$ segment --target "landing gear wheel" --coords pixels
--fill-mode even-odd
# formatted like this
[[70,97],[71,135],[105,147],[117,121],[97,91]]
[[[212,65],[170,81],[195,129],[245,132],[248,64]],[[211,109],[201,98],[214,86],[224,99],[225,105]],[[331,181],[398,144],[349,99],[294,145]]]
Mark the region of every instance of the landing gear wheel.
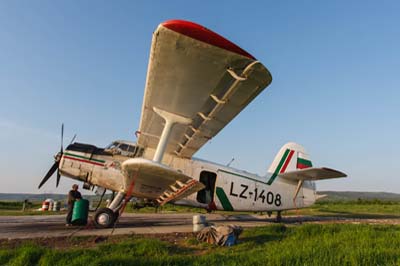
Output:
[[97,228],[109,228],[113,226],[118,216],[118,213],[114,213],[111,209],[107,208],[102,208],[97,211],[96,212],[94,216],[94,223]]
[[282,218],[281,211],[277,211],[276,221],[277,223],[281,223],[282,222]]

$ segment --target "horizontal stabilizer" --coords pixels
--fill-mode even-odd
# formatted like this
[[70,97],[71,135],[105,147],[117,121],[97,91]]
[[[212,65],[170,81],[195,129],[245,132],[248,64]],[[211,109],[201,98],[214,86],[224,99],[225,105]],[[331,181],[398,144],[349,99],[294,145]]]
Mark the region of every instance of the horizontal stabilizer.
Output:
[[347,177],[347,175],[339,171],[332,169],[323,167],[321,168],[309,168],[293,171],[288,172],[278,175],[281,177],[290,180],[298,181],[299,180],[319,180],[335,178]]

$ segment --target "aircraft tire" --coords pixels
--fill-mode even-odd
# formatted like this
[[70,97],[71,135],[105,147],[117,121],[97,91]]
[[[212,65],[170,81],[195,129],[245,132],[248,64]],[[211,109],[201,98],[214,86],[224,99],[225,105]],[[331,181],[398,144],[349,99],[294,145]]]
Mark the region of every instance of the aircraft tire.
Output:
[[112,211],[111,209],[107,208],[102,208],[98,210],[97,210],[94,216],[94,223],[97,228],[109,228],[113,226],[117,218],[117,214]]

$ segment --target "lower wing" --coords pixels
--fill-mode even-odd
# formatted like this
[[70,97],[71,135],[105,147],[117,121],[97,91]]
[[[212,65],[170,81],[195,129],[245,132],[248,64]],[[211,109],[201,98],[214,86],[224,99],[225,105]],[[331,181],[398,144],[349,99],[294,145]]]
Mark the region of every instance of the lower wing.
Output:
[[126,192],[131,189],[131,193],[136,196],[156,200],[161,205],[173,200],[178,200],[188,196],[193,193],[197,192],[205,187],[202,183],[180,172],[165,165],[149,160],[142,158],[134,158],[125,161],[122,165],[122,169],[124,174],[124,185]]

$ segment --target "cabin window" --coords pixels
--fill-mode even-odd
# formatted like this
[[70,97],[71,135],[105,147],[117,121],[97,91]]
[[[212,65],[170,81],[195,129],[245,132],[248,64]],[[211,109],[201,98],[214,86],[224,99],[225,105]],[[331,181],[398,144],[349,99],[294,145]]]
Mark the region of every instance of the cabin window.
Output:
[[133,146],[129,145],[128,150],[129,152],[134,153],[135,151],[136,146]]
[[197,201],[201,203],[208,204],[214,201],[214,195],[216,179],[217,176],[216,173],[205,171],[201,171],[199,181],[205,185],[205,188],[201,190],[197,193]]
[[124,151],[128,151],[129,146],[126,144],[120,144],[119,146],[119,150],[120,149]]

